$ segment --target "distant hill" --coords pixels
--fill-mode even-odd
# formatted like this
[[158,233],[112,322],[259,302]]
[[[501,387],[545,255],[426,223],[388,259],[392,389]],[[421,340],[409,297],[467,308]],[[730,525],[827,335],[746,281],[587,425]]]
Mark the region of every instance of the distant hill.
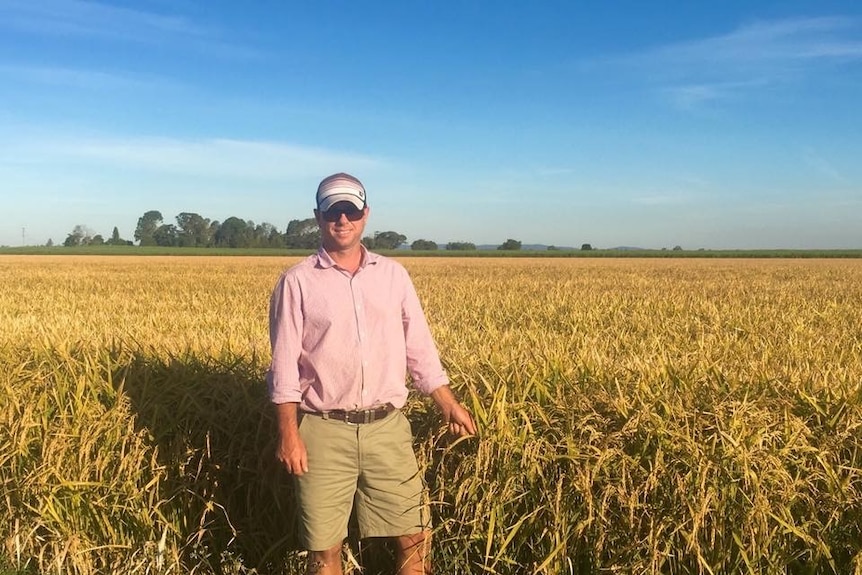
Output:
[[[548,249],[549,245],[545,244],[522,244],[521,250],[526,251],[544,251]],[[499,246],[499,244],[483,244],[481,245],[477,245],[477,250],[496,250]],[[555,249],[560,250],[565,250],[580,249],[568,246],[554,246]],[[445,244],[441,245],[441,249],[445,249]]]
[[[580,246],[561,246],[546,244],[522,244],[521,251],[547,251],[550,246],[557,250],[561,251],[574,250],[581,250]],[[593,247],[594,250],[601,250],[636,251],[649,251],[645,248],[630,246],[619,246],[617,247],[607,248]],[[476,249],[482,251],[493,250],[497,250],[500,244],[477,244]],[[396,249],[401,250],[411,250],[410,243],[404,243]],[[446,243],[438,243],[438,250],[446,250]]]
[[[551,246],[547,244],[522,244],[521,249],[525,251],[542,251],[546,250]],[[630,246],[622,246],[607,248],[595,247],[594,245],[593,250],[607,250],[630,251],[644,250],[645,248]],[[485,244],[477,245],[477,250],[496,250],[499,245]],[[575,247],[571,246],[552,246],[557,250],[581,250],[580,246]],[[445,249],[445,244],[441,244],[439,249]]]

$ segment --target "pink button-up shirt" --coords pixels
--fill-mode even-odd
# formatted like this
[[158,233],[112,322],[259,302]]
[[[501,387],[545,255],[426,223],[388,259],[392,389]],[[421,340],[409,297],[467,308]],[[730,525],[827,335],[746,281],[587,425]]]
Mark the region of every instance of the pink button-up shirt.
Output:
[[407,400],[406,375],[409,371],[414,387],[426,395],[448,382],[415,290],[406,270],[394,260],[369,252],[363,248],[362,265],[353,275],[337,266],[323,249],[284,272],[277,283],[270,301],[270,337],[272,349],[272,361],[267,377],[271,401],[275,403],[297,402],[304,411],[317,411],[340,409],[352,410],[388,403],[400,408]]

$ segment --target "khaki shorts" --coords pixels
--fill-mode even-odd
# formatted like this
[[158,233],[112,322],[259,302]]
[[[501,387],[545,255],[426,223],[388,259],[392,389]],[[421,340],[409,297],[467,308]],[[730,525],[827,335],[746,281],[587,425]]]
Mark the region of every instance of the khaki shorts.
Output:
[[351,509],[355,511],[361,537],[391,537],[411,534],[430,529],[430,516],[428,511],[424,485],[413,450],[410,423],[400,410],[395,410],[383,419],[372,423],[352,424],[308,414],[302,416],[298,429],[308,452],[308,472],[296,477],[300,521],[307,550],[322,551],[340,544],[346,538]]

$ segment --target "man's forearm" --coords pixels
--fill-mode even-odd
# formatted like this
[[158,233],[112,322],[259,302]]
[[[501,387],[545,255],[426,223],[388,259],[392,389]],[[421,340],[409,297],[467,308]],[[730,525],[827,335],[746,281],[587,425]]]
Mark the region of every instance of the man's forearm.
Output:
[[443,385],[436,388],[430,395],[440,409],[445,413],[446,413],[451,406],[459,403],[459,402],[452,391],[449,385]]
[[277,422],[278,426],[279,436],[284,439],[292,439],[298,435],[298,403],[288,402],[286,403],[276,404]]

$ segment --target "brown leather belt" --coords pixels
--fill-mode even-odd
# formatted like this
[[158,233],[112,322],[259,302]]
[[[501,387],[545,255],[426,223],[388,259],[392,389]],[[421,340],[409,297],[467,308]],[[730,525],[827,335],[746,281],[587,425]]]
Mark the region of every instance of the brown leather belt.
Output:
[[378,407],[361,410],[355,410],[351,411],[343,410],[332,410],[320,412],[311,412],[307,411],[303,413],[327,419],[331,419],[341,421],[352,424],[357,424],[370,423],[382,419],[396,409],[391,403]]

